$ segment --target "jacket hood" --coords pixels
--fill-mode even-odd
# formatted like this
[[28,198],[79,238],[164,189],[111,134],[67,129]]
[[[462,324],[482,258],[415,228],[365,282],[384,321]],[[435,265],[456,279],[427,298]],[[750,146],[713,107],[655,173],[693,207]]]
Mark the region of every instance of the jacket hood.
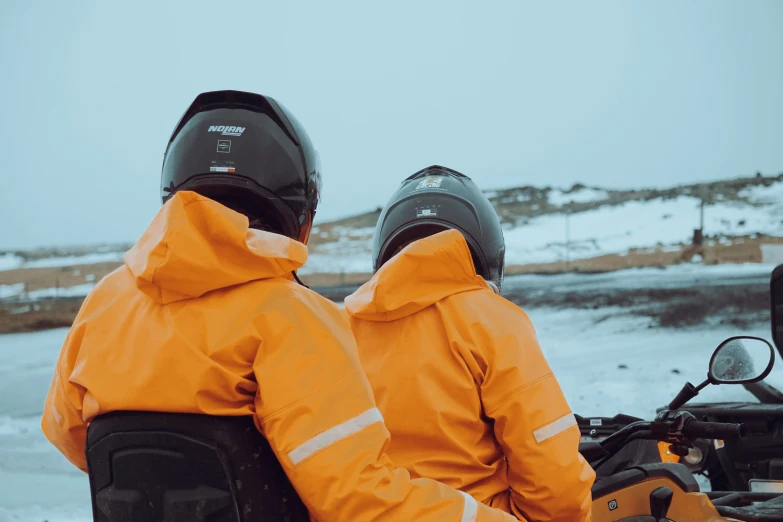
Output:
[[345,307],[349,314],[363,320],[387,322],[396,320],[413,314],[449,296],[466,291],[490,288],[486,281],[476,273],[467,243],[462,234],[455,230],[448,230],[412,243],[383,265],[370,280],[345,300]]
[[211,291],[257,280],[279,277],[292,277],[291,273],[303,265],[307,258],[307,246],[284,236],[249,228],[248,220],[245,216],[194,192],[184,191],[177,193],[165,203],[139,241],[124,255],[124,262],[134,278],[137,288],[158,302],[164,304],[199,297]]

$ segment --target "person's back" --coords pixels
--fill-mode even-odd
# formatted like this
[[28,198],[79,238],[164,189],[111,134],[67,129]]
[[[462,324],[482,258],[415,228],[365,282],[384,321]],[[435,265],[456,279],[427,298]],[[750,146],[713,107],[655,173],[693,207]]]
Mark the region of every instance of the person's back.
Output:
[[[538,344],[532,324],[522,310],[495,293],[487,280],[499,287],[502,276],[502,234],[496,226],[499,240],[486,238],[495,214],[468,192],[455,213],[448,210],[460,198],[467,180],[452,177],[447,169],[430,168],[425,176],[410,177],[384,210],[376,230],[374,255],[376,272],[371,280],[345,301],[363,365],[392,436],[389,453],[394,462],[410,470],[412,476],[433,478],[470,494],[481,502],[509,511],[522,520],[589,521],[594,472],[578,453],[579,434],[574,418]],[[485,216],[480,226],[471,227],[461,208],[472,208],[468,216]],[[437,209],[430,213],[412,212],[406,206]],[[494,261],[480,250],[496,252]],[[482,269],[484,277],[477,275],[476,265]]]
[[[287,360],[298,377],[309,372],[299,348],[280,353],[282,346],[311,339],[306,327],[330,326],[341,321],[340,311],[334,304],[293,281],[292,272],[307,260],[306,246],[279,235],[247,228],[239,214],[194,192],[179,192],[167,203],[140,240],[125,256],[125,264],[100,282],[86,300],[69,333],[55,376],[78,386],[64,394],[50,394],[43,428],[52,441],[62,442],[62,421],[75,413],[80,420],[115,411],[163,411],[236,416],[275,411],[287,405],[298,391],[287,389],[288,376],[281,374]],[[317,348],[339,359],[343,344],[350,341],[339,327]],[[79,425],[78,447],[65,446],[67,457],[81,469],[86,469],[82,440],[87,427]],[[309,379],[319,380],[324,370],[322,361]],[[253,399],[264,390],[264,404],[255,404]],[[258,386],[257,373],[272,371]]]
[[162,187],[165,204],[143,236],[125,257],[125,265],[101,281],[86,299],[70,331],[57,364],[42,421],[44,433],[76,466],[86,471],[85,436],[93,418],[114,411],[143,411],[253,417],[312,516],[322,522],[357,520],[447,520],[460,521],[505,520],[503,512],[487,509],[456,491],[430,480],[412,480],[404,469],[394,469],[384,451],[389,436],[357,357],[355,342],[340,308],[296,282],[295,272],[307,259],[306,243],[320,190],[320,175],[314,150],[300,126],[271,99],[245,93],[202,94],[177,126],[164,161]]

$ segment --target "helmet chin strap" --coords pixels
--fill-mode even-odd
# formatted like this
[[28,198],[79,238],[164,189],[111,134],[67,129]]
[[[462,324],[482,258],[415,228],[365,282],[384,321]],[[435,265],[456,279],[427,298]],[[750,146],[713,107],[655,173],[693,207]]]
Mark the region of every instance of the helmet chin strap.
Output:
[[292,275],[293,275],[295,281],[300,285],[304,287],[309,289],[310,287],[303,283],[296,273],[296,271],[292,271]]

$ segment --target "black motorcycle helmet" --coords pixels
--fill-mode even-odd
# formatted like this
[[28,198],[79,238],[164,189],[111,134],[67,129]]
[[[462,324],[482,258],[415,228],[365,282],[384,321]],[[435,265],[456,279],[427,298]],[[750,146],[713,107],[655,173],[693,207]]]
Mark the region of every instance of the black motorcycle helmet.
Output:
[[161,197],[164,203],[177,191],[188,190],[201,194],[247,216],[253,227],[273,231],[306,244],[320,197],[321,181],[319,158],[305,130],[289,111],[271,97],[245,92],[225,90],[199,94],[183,115],[171,136],[164,157],[161,178]]
[[402,182],[383,210],[376,226],[373,242],[373,265],[375,272],[408,243],[448,229],[459,230],[467,241],[477,273],[500,288],[503,279],[505,246],[501,225],[492,204],[470,178],[449,168],[434,165],[417,172]]

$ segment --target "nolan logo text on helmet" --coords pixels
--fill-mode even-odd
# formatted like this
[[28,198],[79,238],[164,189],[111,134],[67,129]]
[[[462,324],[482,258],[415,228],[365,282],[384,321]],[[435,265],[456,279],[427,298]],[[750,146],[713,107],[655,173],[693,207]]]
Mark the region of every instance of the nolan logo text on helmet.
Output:
[[245,131],[245,127],[231,126],[222,126],[224,125],[216,126],[213,125],[208,128],[208,132],[219,132],[223,135],[230,136],[241,136],[244,131]]

